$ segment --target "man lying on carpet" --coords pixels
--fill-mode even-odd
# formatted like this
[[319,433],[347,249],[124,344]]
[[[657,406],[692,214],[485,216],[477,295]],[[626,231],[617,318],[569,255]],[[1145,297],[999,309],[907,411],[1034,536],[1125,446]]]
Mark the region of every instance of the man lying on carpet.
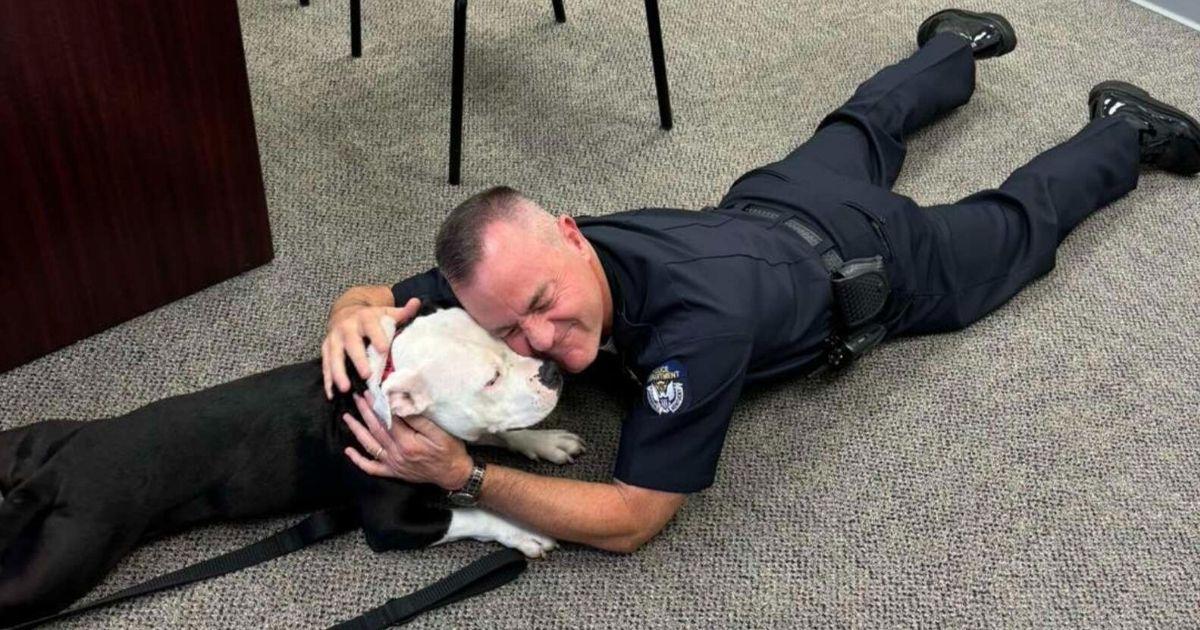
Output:
[[1017,46],[1013,27],[1000,15],[946,9],[920,24],[917,53],[864,82],[847,103],[824,119],[814,136],[782,160],[748,172],[734,183],[718,207],[699,212],[652,208],[595,218],[555,217],[512,189],[496,188],[477,194],[452,211],[436,235],[437,268],[394,285],[352,288],[335,303],[324,348],[326,390],[348,388],[343,353],[367,376],[363,337],[382,350],[389,344],[377,324],[381,312],[406,321],[419,301],[461,304],[473,318],[521,354],[552,359],[570,373],[584,370],[605,350],[613,351],[645,391],[623,423],[612,484],[543,477],[499,466],[476,466],[460,442],[429,423],[395,423],[392,435],[355,430],[373,461],[351,452],[356,464],[369,474],[432,483],[556,538],[629,553],[661,531],[688,495],[711,486],[734,404],[744,386],[767,378],[842,367],[886,337],[964,329],[1054,267],[1057,245],[1087,216],[1136,188],[1140,162],[1188,176],[1200,171],[1200,128],[1194,120],[1126,82],[1101,82],[1087,97],[1091,121],[1078,134],[1019,169],[997,189],[980,192],[951,205],[919,207],[913,200],[890,191],[904,161],[906,136],[967,101],[973,92],[976,60],[1006,55]]

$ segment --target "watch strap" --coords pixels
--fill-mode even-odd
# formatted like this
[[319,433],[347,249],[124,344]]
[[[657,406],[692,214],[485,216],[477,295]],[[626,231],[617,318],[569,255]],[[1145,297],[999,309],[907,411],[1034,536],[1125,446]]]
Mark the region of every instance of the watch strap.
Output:
[[474,504],[478,499],[482,489],[483,481],[486,470],[486,463],[481,463],[475,462],[467,481],[462,487],[449,493],[450,498],[457,504]]

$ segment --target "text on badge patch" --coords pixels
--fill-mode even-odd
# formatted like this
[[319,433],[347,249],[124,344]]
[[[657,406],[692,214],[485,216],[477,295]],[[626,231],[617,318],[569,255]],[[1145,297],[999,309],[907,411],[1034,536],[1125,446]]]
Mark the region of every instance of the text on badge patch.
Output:
[[647,403],[659,415],[676,412],[682,405],[685,395],[685,381],[686,373],[682,365],[677,361],[672,360],[652,370],[647,378],[646,385]]

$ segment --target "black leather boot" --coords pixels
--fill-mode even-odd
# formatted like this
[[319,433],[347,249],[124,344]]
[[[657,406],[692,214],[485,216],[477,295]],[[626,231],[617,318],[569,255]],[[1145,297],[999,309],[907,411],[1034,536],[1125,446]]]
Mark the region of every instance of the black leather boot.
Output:
[[932,15],[921,24],[918,30],[918,45],[923,46],[929,39],[942,32],[950,32],[963,37],[970,41],[974,57],[980,59],[1002,56],[1014,50],[1017,44],[1016,32],[1011,25],[1003,16],[993,13],[980,13],[958,9],[947,9]]
[[1134,85],[1119,81],[1106,81],[1095,86],[1089,93],[1090,118],[1122,117],[1138,128],[1142,162],[1156,166],[1170,172],[1185,175],[1193,175],[1200,171],[1200,124],[1182,111],[1153,98],[1144,90]]

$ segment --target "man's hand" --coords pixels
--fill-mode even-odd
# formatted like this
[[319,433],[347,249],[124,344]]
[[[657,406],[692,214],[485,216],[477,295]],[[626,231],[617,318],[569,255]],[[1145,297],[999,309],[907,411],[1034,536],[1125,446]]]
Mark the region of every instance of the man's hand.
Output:
[[327,335],[321,346],[324,387],[327,398],[332,399],[333,393],[332,387],[335,383],[339,391],[346,392],[350,389],[350,380],[346,373],[345,357],[349,356],[361,378],[366,379],[371,375],[364,338],[369,339],[373,347],[382,354],[387,352],[392,340],[388,337],[380,324],[380,318],[385,315],[396,321],[398,326],[406,323],[414,317],[420,306],[420,301],[413,297],[403,308],[374,305],[348,292],[335,305],[330,317]]
[[448,490],[455,490],[464,486],[469,478],[473,464],[462,441],[444,431],[424,416],[412,416],[395,420],[389,432],[373,412],[370,401],[356,394],[355,401],[366,427],[350,414],[345,414],[343,418],[363,449],[372,459],[365,457],[352,447],[347,447],[344,452],[360,469],[373,476],[396,478],[415,483],[431,483]]

